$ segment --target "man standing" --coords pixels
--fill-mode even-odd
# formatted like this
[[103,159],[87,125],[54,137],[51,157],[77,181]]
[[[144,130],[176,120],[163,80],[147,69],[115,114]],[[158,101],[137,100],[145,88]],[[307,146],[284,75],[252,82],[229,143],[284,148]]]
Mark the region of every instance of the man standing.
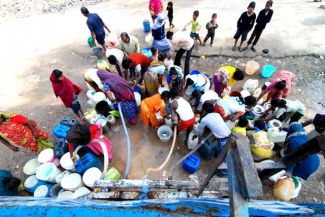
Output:
[[247,11],[242,13],[240,17],[237,22],[237,30],[234,36],[235,41],[234,45],[232,49],[234,51],[236,51],[236,46],[239,38],[241,37],[241,41],[239,46],[238,49],[241,53],[242,50],[241,47],[243,43],[246,39],[249,31],[253,28],[255,22],[256,16],[255,12],[254,14],[255,2],[253,2],[255,1],[251,2],[247,8]]
[[89,13],[89,11],[86,7],[82,7],[81,9],[81,13],[86,17],[87,17],[87,25],[91,33],[91,36],[93,40],[94,44],[95,47],[96,45],[95,39],[102,47],[104,51],[106,51],[105,42],[105,32],[104,27],[110,34],[110,31],[106,25],[98,15],[99,14],[93,13]]
[[181,59],[184,53],[186,52],[185,63],[184,72],[184,76],[188,75],[189,73],[190,64],[190,60],[192,52],[194,45],[194,40],[185,32],[178,32],[174,34],[173,32],[169,31],[168,31],[166,35],[167,39],[170,41],[171,47],[170,52],[169,50],[169,54],[171,57],[178,48],[175,59],[174,64],[178,66],[181,66]]
[[125,56],[127,56],[133,53],[140,53],[140,46],[138,40],[135,36],[129,35],[126,32],[122,32],[120,36],[120,42],[119,40],[120,45],[120,49],[124,51]]
[[[252,51],[256,52],[255,48],[254,47],[257,43],[267,23],[269,23],[271,19],[273,14],[273,10],[269,8],[271,8],[273,4],[273,2],[274,1],[270,0],[266,2],[265,9],[264,9],[260,11],[256,21],[257,24],[256,24],[253,32],[248,42],[247,41],[247,46],[242,50],[247,50],[250,44],[252,44],[251,49]],[[253,41],[253,45],[252,43]]]

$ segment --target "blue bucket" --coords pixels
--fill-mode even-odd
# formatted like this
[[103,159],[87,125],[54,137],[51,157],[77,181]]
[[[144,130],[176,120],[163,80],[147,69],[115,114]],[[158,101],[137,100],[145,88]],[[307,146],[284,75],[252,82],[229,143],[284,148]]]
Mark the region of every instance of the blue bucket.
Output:
[[145,48],[141,49],[141,53],[145,55],[146,57],[150,58],[152,55],[151,48],[149,47],[147,48]]
[[50,193],[53,186],[53,185],[47,183],[42,185],[41,185],[37,188],[35,189],[34,194],[33,196],[39,198],[41,198],[50,197]]
[[192,70],[190,73],[190,75],[201,74],[201,72],[197,70]]
[[275,71],[276,70],[274,66],[269,64],[268,64],[264,66],[262,71],[261,73],[262,77],[267,78],[271,77],[272,75]]
[[144,20],[143,23],[143,27],[145,32],[150,32],[151,28],[150,25],[150,21],[148,20]]

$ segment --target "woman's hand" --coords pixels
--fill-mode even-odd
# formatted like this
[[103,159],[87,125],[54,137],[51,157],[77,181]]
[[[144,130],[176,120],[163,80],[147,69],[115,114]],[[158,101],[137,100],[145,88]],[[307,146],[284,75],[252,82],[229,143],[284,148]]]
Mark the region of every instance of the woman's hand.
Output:
[[17,152],[19,151],[19,148],[15,146],[11,146],[13,145],[9,146],[9,147],[12,151]]

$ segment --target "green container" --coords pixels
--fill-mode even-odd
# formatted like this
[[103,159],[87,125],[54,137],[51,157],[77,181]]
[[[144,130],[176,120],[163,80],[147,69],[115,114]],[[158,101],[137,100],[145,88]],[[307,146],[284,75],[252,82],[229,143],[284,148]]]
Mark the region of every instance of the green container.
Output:
[[113,167],[109,169],[106,173],[104,177],[104,180],[119,180],[121,176],[119,171],[114,167]]
[[92,38],[93,37],[89,37],[88,39],[88,43],[91,48],[95,47],[94,46],[94,42]]

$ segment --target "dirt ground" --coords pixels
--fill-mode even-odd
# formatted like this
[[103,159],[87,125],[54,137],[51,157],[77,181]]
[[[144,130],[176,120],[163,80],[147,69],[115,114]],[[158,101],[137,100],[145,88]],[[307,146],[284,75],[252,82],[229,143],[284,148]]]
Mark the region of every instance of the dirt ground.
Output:
[[[83,3],[75,3],[66,11],[67,7],[57,13],[43,14],[37,11],[31,16],[17,16],[13,14],[2,16],[0,27],[6,34],[0,36],[1,41],[6,42],[0,52],[1,65],[0,110],[21,113],[36,120],[44,130],[50,133],[53,142],[54,138],[50,132],[62,116],[73,116],[53,94],[49,78],[51,70],[55,68],[61,69],[70,79],[84,87],[81,99],[82,107],[87,108],[85,93],[86,88],[83,78],[83,74],[87,69],[95,67],[97,60],[86,43],[88,32],[83,18],[79,12],[79,6]],[[243,69],[247,61],[254,59],[262,66],[266,64],[273,64],[279,70],[283,69],[294,72],[297,77],[295,81],[293,90],[289,98],[301,100],[307,107],[306,118],[312,118],[314,114],[325,110],[325,63],[324,58],[325,42],[321,37],[324,30],[323,15],[324,10],[319,9],[319,4],[303,1],[279,1],[274,7],[275,17],[262,36],[261,43],[257,46],[258,50],[265,48],[270,49],[270,55],[265,55],[258,52],[234,53],[230,51],[236,21],[241,12],[247,7],[249,1],[228,3],[224,0],[216,6],[220,21],[219,25],[224,26],[217,35],[215,47],[200,47],[193,54],[197,56],[204,55],[212,55],[205,60],[193,57],[191,61],[191,69],[197,69],[210,74],[214,73],[218,65],[232,65]],[[135,127],[128,127],[132,143],[132,164],[129,178],[140,178],[144,176],[147,168],[151,166],[158,166],[166,157],[170,147],[170,143],[161,143],[158,139],[154,129],[146,129],[140,123]],[[142,30],[142,20],[148,17],[146,0],[122,2],[114,0],[91,6],[90,9],[99,13],[106,20],[113,31],[119,33],[125,29],[139,38],[143,47],[150,46],[144,43],[144,34]],[[325,192],[324,161],[322,157],[321,167],[307,182],[303,182],[302,190],[299,196],[295,201],[316,202],[325,203]],[[0,146],[0,168],[9,169],[21,178],[25,178],[22,172],[23,163],[36,155],[22,149],[18,152],[12,152],[4,146]],[[123,174],[126,158],[126,146],[121,124],[117,122],[107,136],[113,143],[113,163]],[[191,16],[192,7],[189,1],[177,1],[175,9],[180,11],[178,17],[175,22],[177,26],[182,26]],[[197,7],[202,13],[202,22],[206,22],[214,9],[210,7],[213,1],[196,1]],[[168,171],[173,164],[188,151],[181,143],[182,134],[178,140],[177,149],[166,169]],[[197,174],[201,181],[210,162],[203,162],[200,170]],[[305,11],[297,20],[291,19],[286,19],[286,15],[293,18],[303,7]],[[185,179],[189,176],[180,169],[174,177]],[[259,79],[261,85],[268,80],[261,78],[258,74],[250,77]],[[123,15],[123,13],[128,14],[124,19],[119,20],[115,18]],[[264,6],[258,2],[257,12]],[[157,178],[162,174],[153,174],[151,178]],[[240,86],[245,82],[240,82],[235,89]],[[268,193],[267,198],[273,198]],[[205,33],[204,27],[201,36]]]

